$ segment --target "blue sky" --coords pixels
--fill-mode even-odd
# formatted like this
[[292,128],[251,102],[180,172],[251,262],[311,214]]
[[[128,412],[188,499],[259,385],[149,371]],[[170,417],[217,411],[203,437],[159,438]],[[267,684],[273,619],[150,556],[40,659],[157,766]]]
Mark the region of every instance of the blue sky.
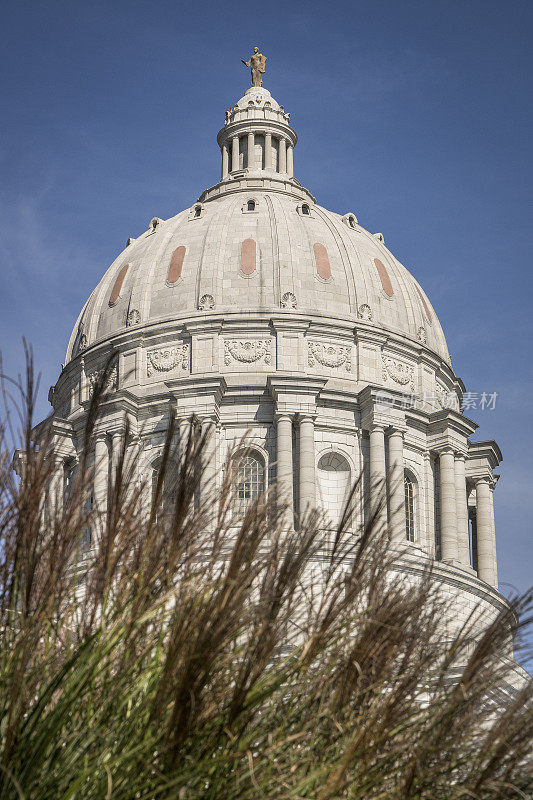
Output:
[[32,341],[43,382],[38,413],[47,414],[46,389],[57,380],[70,332],[82,304],[130,236],[139,236],[153,216],[166,218],[189,206],[218,178],[220,158],[215,139],[227,109],[248,85],[248,73],[240,63],[257,43],[268,58],[266,87],[289,110],[300,139],[295,152],[295,174],[327,208],[344,213],[353,209],[366,229],[383,232],[387,245],[424,286],[443,323],[455,370],[472,392],[499,392],[495,410],[468,412],[481,426],[478,438],[497,439],[505,456],[495,502],[502,591],[532,584],[531,557],[533,494],[532,334],[533,268],[531,263],[533,11],[531,2],[353,1],[186,2],[121,0],[91,1],[2,3],[3,32],[0,53],[3,123],[0,130],[0,345],[8,374],[22,369],[22,335]]

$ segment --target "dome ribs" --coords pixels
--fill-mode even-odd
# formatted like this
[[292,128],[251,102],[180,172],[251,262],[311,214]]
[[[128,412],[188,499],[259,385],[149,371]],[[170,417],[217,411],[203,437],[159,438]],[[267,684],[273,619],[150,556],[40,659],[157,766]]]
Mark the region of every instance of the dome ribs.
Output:
[[432,324],[432,316],[427,303],[418,285],[415,282],[415,287],[417,291],[423,306],[426,318],[429,323]]
[[317,205],[314,209],[316,215],[322,219],[329,230],[334,241],[340,260],[341,265],[344,271],[344,277],[346,282],[347,300],[350,312],[353,312],[357,307],[357,293],[350,256],[347,247],[346,237],[342,235],[337,226],[337,222],[336,218],[326,214],[322,208]]
[[390,278],[387,270],[385,266],[381,260],[377,258],[374,258],[374,264],[377,270],[381,283],[384,292],[389,298],[393,298],[394,292]]
[[169,266],[167,276],[167,284],[174,285],[180,278],[182,274],[183,265],[186,252],[186,247],[183,245],[179,245],[174,251]]
[[115,280],[108,302],[109,306],[113,306],[118,300],[120,296],[125,278],[130,266],[129,263],[122,266]]

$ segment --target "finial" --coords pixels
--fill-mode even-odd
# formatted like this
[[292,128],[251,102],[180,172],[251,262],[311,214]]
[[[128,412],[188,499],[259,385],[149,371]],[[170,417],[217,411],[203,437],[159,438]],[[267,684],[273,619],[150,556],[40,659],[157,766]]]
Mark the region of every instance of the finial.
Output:
[[251,87],[262,87],[262,79],[261,75],[265,73],[266,57],[259,52],[259,48],[256,46],[253,54],[248,61],[241,60],[243,64],[251,69]]

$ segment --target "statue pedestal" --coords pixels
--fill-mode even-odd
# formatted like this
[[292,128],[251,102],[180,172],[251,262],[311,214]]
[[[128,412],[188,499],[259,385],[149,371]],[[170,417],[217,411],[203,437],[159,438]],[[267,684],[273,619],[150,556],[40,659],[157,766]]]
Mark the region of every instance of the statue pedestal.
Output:
[[255,94],[260,93],[263,97],[268,96],[266,97],[271,97],[270,92],[263,87],[265,86],[252,86],[245,91],[245,96],[252,94],[257,95]]

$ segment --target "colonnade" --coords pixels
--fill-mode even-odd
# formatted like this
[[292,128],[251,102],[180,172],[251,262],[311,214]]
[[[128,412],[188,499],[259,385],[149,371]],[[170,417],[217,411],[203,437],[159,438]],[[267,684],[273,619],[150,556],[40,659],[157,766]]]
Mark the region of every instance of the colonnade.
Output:
[[[387,433],[384,424],[373,424],[369,430],[370,452],[369,508],[378,525],[386,526],[387,520],[386,494],[388,496],[389,520],[392,541],[399,544],[406,540],[406,522],[404,496],[404,478],[403,431],[390,426]],[[465,568],[471,567],[465,454],[446,446],[435,454],[439,464],[439,484],[436,488],[440,501],[441,560],[445,562]],[[475,479],[477,528],[478,574],[480,578],[493,586],[497,586],[496,554],[493,503],[493,490],[488,476]],[[386,467],[386,442],[388,438],[388,471]]]
[[[222,179],[226,178],[230,173],[240,169],[240,139],[247,138],[247,162],[242,168],[249,168],[263,169],[262,163],[255,163],[255,152],[256,136],[264,137],[264,170],[272,170],[293,177],[294,172],[293,157],[293,144],[286,138],[282,136],[277,137],[269,133],[255,133],[251,131],[243,135],[235,135],[221,145],[222,156]],[[275,148],[273,142],[277,143]]]
[[[405,472],[404,451],[404,429],[375,423],[369,427],[369,462],[368,509],[370,517],[381,527],[389,526],[391,541],[399,546],[406,543],[406,519],[404,477]],[[436,488],[440,499],[441,558],[443,562],[464,568],[471,568],[465,454],[446,447],[435,453],[439,463],[439,484]],[[277,478],[280,495],[289,508],[293,509],[293,461],[292,430],[293,420],[298,424],[299,456],[298,488],[300,513],[316,504],[316,460],[314,431],[315,415],[295,415],[280,413],[276,419],[277,443]],[[477,568],[479,577],[491,585],[497,587],[496,553],[493,504],[493,490],[489,477],[479,477],[475,481],[477,524]]]
[[[404,429],[399,426],[374,423],[369,426],[369,454],[367,510],[378,526],[388,526],[392,543],[399,546],[406,543],[406,516],[404,488]],[[299,512],[304,513],[317,504],[317,481],[314,413],[286,413],[281,411],[276,414],[276,446],[277,480],[279,495],[286,507],[286,523],[292,526],[295,503],[293,488],[297,487]],[[471,567],[467,490],[466,455],[450,446],[443,446],[434,453],[439,466],[437,484],[434,488],[439,502],[441,558],[443,562],[464,568]],[[468,479],[475,488],[477,563],[478,576],[491,585],[497,586],[497,578],[493,499],[494,480],[489,474]],[[94,484],[94,501],[98,512],[105,512],[108,504],[108,491],[116,473],[124,430],[96,434],[94,448],[95,469]],[[216,480],[216,416],[208,415],[200,419],[202,431],[206,438],[205,467],[202,472],[200,491],[205,497]],[[64,460],[58,460],[55,469],[54,492],[58,498],[63,489]],[[294,483],[293,425],[297,436],[299,459],[297,479]],[[190,419],[182,418],[178,424],[180,447],[185,440]],[[425,491],[421,485],[418,492]]]
[[[470,567],[470,538],[468,516],[468,505],[465,464],[466,460],[465,455],[449,447],[441,450],[438,455],[440,470],[441,553],[442,560],[465,567]],[[477,570],[480,578],[493,586],[497,586],[496,552],[493,504],[493,489],[489,476],[475,477],[475,501],[477,524],[476,528],[477,548]]]

